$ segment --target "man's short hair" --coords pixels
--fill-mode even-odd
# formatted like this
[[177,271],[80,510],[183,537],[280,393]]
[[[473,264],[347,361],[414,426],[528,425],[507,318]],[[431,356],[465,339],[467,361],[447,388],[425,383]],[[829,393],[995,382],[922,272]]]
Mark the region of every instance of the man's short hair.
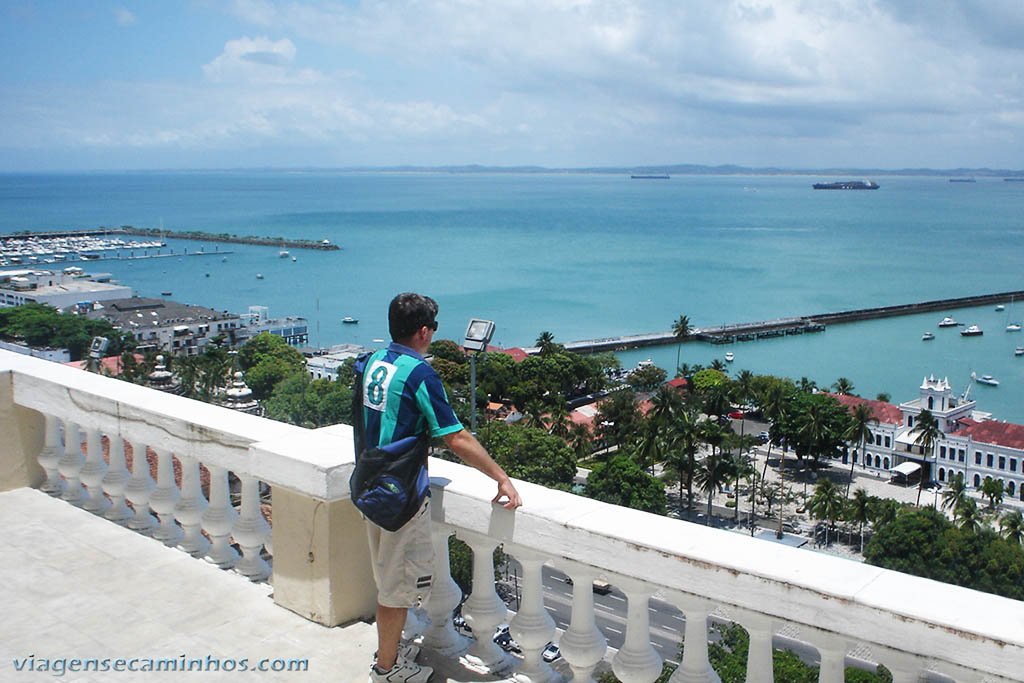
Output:
[[392,339],[397,341],[410,339],[423,326],[434,326],[438,310],[438,304],[432,298],[411,292],[398,294],[391,302],[389,308],[389,329]]

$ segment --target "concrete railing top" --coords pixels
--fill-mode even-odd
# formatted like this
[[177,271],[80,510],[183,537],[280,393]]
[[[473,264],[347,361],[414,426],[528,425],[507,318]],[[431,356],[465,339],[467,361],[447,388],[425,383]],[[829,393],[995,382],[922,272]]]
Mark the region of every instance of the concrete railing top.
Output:
[[513,514],[490,502],[496,487],[489,479],[466,466],[432,459],[431,464],[435,520],[546,555],[558,563],[589,565],[611,581],[642,582],[650,592],[663,592],[670,601],[674,591],[706,600],[709,605],[766,615],[782,623],[797,623],[846,639],[912,652],[918,655],[1007,676],[1024,660],[1024,602],[1013,600],[802,549],[798,549],[731,532],[615,506],[523,482],[516,482],[525,504]]
[[354,462],[351,429],[343,424],[319,430],[311,430],[235,411],[59,364],[0,350],[0,374],[11,374],[15,403],[48,414],[55,414],[84,426],[123,436],[133,442],[197,458],[207,464],[213,464],[315,497],[330,500],[348,497],[347,480]]

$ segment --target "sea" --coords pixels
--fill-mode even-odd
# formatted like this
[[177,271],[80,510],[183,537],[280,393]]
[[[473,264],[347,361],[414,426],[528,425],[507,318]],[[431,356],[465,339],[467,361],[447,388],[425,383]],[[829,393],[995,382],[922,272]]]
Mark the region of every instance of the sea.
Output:
[[[386,308],[395,293],[411,290],[429,294],[441,304],[439,338],[461,339],[471,317],[493,320],[495,345],[529,347],[545,330],[562,342],[669,330],[681,314],[700,327],[1024,289],[1024,184],[980,177],[971,183],[951,183],[942,176],[883,176],[875,191],[813,191],[811,183],[834,178],[805,175],[687,175],[641,180],[620,174],[285,171],[251,171],[0,174],[0,232],[130,226],[289,239],[330,240],[340,251],[322,251],[264,246],[168,239],[159,259],[150,251],[83,263],[91,273],[108,273],[140,294],[245,314],[250,306],[267,306],[272,317],[303,316],[309,320],[311,345],[378,344],[387,337]],[[1005,311],[989,306],[829,326],[825,332],[717,346],[695,342],[644,348],[618,354],[627,368],[648,357],[671,374],[677,363],[706,364],[732,350],[731,374],[744,370],[812,380],[824,388],[845,376],[865,398],[884,392],[896,403],[916,398],[923,377],[944,377],[996,418],[1024,424],[1024,357],[1013,354],[1024,333],[1005,333],[1006,323],[1024,319],[1024,301],[1005,301]],[[967,338],[936,325],[944,315],[984,328],[984,336]],[[972,382],[971,374],[995,376],[998,387]],[[933,342],[920,339],[925,331],[936,333]]]

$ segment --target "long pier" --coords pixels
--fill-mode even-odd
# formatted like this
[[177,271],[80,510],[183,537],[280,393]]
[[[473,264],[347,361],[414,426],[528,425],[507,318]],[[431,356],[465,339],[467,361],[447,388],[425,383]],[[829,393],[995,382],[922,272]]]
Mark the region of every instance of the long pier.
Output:
[[[694,329],[685,341],[700,341],[715,344],[726,344],[772,337],[819,332],[824,331],[827,325],[914,314],[932,311],[945,311],[1024,300],[1024,290],[1019,290],[880,307],[866,308],[754,322],[732,324]],[[564,345],[567,350],[580,353],[592,353],[608,351],[620,351],[644,347],[680,343],[673,332],[667,331],[569,342]],[[528,353],[536,353],[538,348],[524,349]]]
[[247,236],[242,236],[225,233],[211,233],[199,231],[178,231],[153,228],[138,228],[131,226],[123,226],[116,228],[105,228],[46,231],[21,231],[0,237],[24,239],[35,238],[107,237],[121,235],[141,236],[162,239],[167,237],[197,241],[207,241],[246,244],[265,246],[333,251],[341,250],[341,247],[326,240],[316,240]]

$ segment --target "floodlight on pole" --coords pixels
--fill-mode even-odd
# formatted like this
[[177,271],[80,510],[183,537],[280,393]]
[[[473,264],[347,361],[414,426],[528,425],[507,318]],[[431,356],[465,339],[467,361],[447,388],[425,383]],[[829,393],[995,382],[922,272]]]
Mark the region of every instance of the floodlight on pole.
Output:
[[474,318],[469,321],[466,332],[463,347],[470,355],[470,383],[471,421],[470,430],[475,436],[476,430],[476,357],[479,352],[486,350],[495,330],[495,326],[492,321]]

